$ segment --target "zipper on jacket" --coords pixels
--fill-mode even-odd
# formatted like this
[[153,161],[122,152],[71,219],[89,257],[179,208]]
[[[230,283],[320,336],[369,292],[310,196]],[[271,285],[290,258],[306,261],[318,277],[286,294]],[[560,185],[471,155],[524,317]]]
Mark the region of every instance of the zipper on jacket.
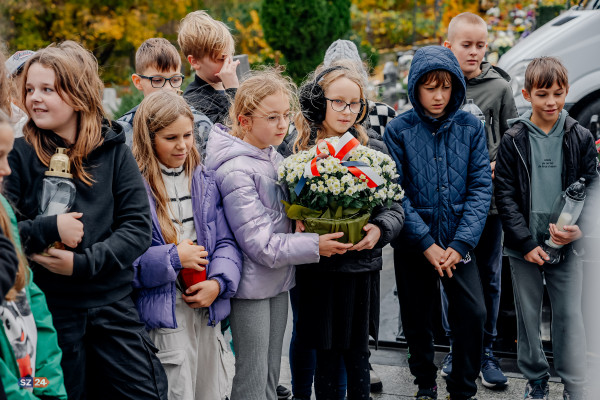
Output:
[[493,142],[495,145],[498,141],[498,138],[495,133],[493,124],[494,118],[493,110],[490,110],[489,112],[490,118],[490,122],[489,124]]
[[531,217],[531,201],[532,197],[531,190],[531,179],[529,171],[524,159],[516,144],[514,137],[513,136],[512,140],[516,150],[524,166],[527,173],[528,180],[529,186],[528,184],[529,192],[529,200],[528,198],[529,203],[528,205],[529,207],[529,217]]

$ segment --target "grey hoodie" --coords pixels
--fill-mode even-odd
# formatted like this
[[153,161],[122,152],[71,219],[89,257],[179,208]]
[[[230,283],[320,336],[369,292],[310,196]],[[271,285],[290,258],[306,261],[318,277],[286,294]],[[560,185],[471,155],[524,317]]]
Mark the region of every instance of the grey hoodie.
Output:
[[563,139],[565,132],[565,122],[568,112],[563,109],[552,129],[547,134],[530,120],[533,111],[528,111],[518,118],[507,121],[511,128],[515,123],[521,122],[526,126],[529,133],[530,153],[531,209],[529,225],[534,240],[541,244],[544,236],[548,231],[549,218],[556,198],[562,191]]
[[262,150],[229,134],[227,128],[217,123],[210,134],[207,149],[206,167],[210,170],[216,170],[216,180],[222,196],[225,215],[237,242],[243,253],[242,275],[235,298],[250,299],[262,299],[271,298],[294,287],[295,264],[317,263],[319,259],[319,235],[312,233],[292,233],[292,225],[286,214],[281,200],[288,200],[287,193],[278,182],[277,168],[283,157],[272,147]]

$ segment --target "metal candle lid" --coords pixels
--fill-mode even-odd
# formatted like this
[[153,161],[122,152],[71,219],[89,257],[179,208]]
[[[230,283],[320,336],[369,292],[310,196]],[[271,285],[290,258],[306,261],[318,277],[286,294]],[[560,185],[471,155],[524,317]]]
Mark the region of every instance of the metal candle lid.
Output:
[[67,148],[58,147],[55,154],[51,157],[48,171],[44,172],[46,176],[53,176],[67,178],[72,178],[73,176],[70,172],[70,163],[68,155],[66,153]]

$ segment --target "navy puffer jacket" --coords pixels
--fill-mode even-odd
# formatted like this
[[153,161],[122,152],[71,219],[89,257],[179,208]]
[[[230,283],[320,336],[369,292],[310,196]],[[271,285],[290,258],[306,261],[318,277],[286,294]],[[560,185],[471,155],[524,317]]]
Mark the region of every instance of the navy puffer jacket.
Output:
[[[425,251],[435,242],[443,248],[452,247],[464,257],[477,243],[484,227],[492,193],[492,182],[485,133],[482,123],[469,113],[459,110],[464,98],[466,89],[463,74],[455,57],[449,49],[441,46],[427,46],[416,51],[410,70],[408,88],[410,100],[414,108],[398,116],[387,125],[384,140],[398,167],[399,181],[405,191],[403,202],[405,213],[404,230],[392,245],[407,251]],[[418,83],[421,77],[432,70],[447,70],[452,76],[452,95],[443,117],[436,119],[427,116],[417,98]]]

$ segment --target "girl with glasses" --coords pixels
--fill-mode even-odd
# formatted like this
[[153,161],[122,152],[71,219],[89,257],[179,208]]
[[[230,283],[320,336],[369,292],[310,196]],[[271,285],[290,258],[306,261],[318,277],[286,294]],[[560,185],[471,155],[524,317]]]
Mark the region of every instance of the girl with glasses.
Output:
[[[403,225],[404,217],[401,205],[396,203],[391,207],[379,207],[374,209],[369,222],[364,228],[366,235],[361,241],[351,247],[347,253],[324,258],[317,263],[298,266],[296,270],[296,286],[291,293],[292,308],[295,322],[290,351],[290,360],[293,382],[310,382],[314,373],[316,399],[345,399],[343,376],[346,368],[348,400],[369,399],[370,383],[368,342],[370,334],[377,341],[379,318],[379,272],[382,267],[382,248],[398,235]],[[296,139],[291,138],[294,152],[309,149],[321,139],[352,133],[363,145],[387,153],[386,147],[375,132],[368,132],[361,123],[367,115],[364,79],[351,60],[344,60],[316,70],[313,78],[303,85],[300,90],[301,113],[294,120],[297,131]],[[310,400],[310,384],[293,386],[295,400]],[[316,360],[307,355],[316,349]],[[292,154],[289,145],[286,154]],[[299,222],[299,230],[304,229]]]
[[278,182],[277,169],[282,159],[273,146],[279,146],[288,130],[290,113],[294,106],[295,85],[276,70],[258,71],[240,85],[230,112],[230,128],[216,123],[209,137],[206,164],[208,169],[216,170],[216,181],[223,197],[224,211],[232,231],[243,253],[242,273],[238,289],[231,301],[230,320],[236,359],[236,368],[230,400],[243,400],[252,399],[277,400],[276,387],[278,382],[284,333],[287,321],[288,292],[294,285],[294,264],[317,263],[321,257],[344,252],[350,246],[334,240],[344,235],[340,232],[320,236],[314,233],[292,233],[292,223],[287,217],[281,200],[288,200],[288,194]]

